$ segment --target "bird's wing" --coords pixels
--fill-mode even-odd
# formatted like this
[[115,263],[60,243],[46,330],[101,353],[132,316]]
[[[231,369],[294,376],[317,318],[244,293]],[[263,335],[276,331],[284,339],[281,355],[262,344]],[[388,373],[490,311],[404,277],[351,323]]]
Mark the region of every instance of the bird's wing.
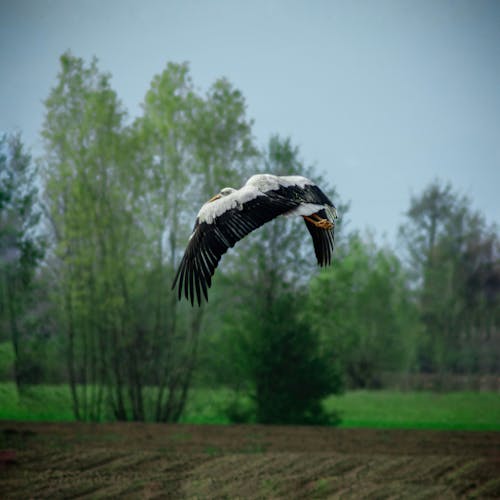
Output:
[[[319,266],[331,265],[331,262],[334,244],[334,228],[330,229],[324,229],[316,227],[315,225],[306,219],[304,219],[305,224],[311,235],[315,253]],[[321,210],[316,213],[322,218],[324,218],[334,222],[331,218],[327,216],[326,210]]]
[[183,288],[185,297],[190,300],[193,306],[196,297],[198,304],[201,304],[201,293],[208,300],[207,290],[211,285],[211,279],[222,256],[227,250],[251,232],[266,223],[280,215],[297,207],[299,202],[290,199],[276,191],[269,191],[265,193],[256,189],[244,188],[234,194],[205,205],[199,213],[194,229],[174,280],[172,288],[178,283],[178,297],[181,298]]
[[[335,207],[331,201],[319,187],[307,179],[296,176],[282,178],[278,179],[282,185],[281,190],[285,196],[301,202],[300,207],[294,212],[300,215],[311,215],[315,213],[322,218],[328,220],[334,225],[337,217]],[[315,253],[319,266],[325,266],[331,264],[334,242],[334,227],[331,229],[325,229],[319,228],[306,219],[303,219],[312,238]]]
[[302,202],[300,203],[315,204],[335,208],[334,204],[331,201],[326,195],[318,186],[307,179],[303,178],[304,180],[309,182],[295,183],[288,180],[290,179],[301,178],[296,176],[279,177],[280,187],[279,192],[287,197]]

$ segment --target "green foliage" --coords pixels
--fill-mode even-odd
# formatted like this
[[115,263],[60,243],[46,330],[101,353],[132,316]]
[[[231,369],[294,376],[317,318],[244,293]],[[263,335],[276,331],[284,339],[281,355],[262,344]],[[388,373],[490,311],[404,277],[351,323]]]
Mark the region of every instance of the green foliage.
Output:
[[248,395],[242,394],[229,388],[220,386],[216,389],[208,387],[196,387],[192,389],[184,412],[180,422],[195,424],[225,424],[245,422],[255,422],[255,401]]
[[428,186],[420,196],[412,198],[405,225],[400,230],[402,240],[406,247],[411,267],[414,271],[414,282],[418,292],[420,314],[425,327],[419,346],[419,364],[422,371],[448,371],[459,373],[495,372],[499,369],[497,350],[499,344],[500,318],[500,244],[497,227],[488,225],[482,215],[472,210],[470,201],[453,190],[450,184],[445,184],[435,181]]
[[14,353],[14,376],[18,386],[38,379],[39,364],[26,347],[36,339],[39,323],[36,309],[34,276],[38,264],[43,255],[44,245],[36,230],[40,216],[37,206],[37,190],[35,186],[35,172],[30,155],[25,150],[20,133],[0,138],[0,340],[11,340]]
[[[52,226],[51,268],[55,283],[53,300],[58,304],[58,330],[62,331],[70,384],[72,389],[73,409],[77,418],[99,419],[104,397],[103,392],[94,390],[97,382],[114,383],[117,388],[116,398],[110,398],[118,416],[124,416],[124,404],[121,389],[125,375],[117,365],[118,358],[127,359],[127,343],[118,331],[129,327],[127,314],[131,307],[129,300],[128,283],[137,268],[134,254],[128,252],[131,234],[138,228],[132,223],[137,192],[132,189],[133,179],[124,174],[127,167],[127,144],[123,131],[124,113],[116,95],[110,87],[110,76],[99,72],[95,58],[87,67],[83,60],[66,53],[61,58],[61,70],[56,84],[45,103],[47,110],[42,134],[45,140],[46,154],[44,160],[45,208]],[[89,391],[82,395],[75,390],[77,382],[90,385]],[[121,202],[128,198],[128,207]]]
[[11,380],[14,368],[15,358],[14,350],[11,342],[0,342],[0,381]]
[[404,371],[412,367],[415,337],[418,330],[418,318],[407,287],[406,276],[398,259],[389,249],[378,249],[372,241],[365,242],[357,235],[352,235],[343,248],[334,265],[314,277],[311,282],[308,303],[308,320],[321,339],[323,348],[344,376],[349,387],[380,387],[380,374],[385,371]]
[[320,401],[327,395],[333,392],[338,392],[340,385],[337,375],[325,358],[320,356],[318,341],[307,322],[299,318],[301,297],[284,294],[267,306],[266,314],[253,319],[253,326],[255,333],[250,349],[252,377],[255,382],[255,392],[257,421],[263,423],[312,424],[327,424],[333,416],[325,414]]

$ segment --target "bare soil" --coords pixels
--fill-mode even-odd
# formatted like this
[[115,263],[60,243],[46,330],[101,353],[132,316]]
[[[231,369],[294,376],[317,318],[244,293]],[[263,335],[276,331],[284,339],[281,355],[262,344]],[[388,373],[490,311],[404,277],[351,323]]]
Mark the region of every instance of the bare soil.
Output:
[[107,424],[57,423],[21,423],[0,421],[0,499],[49,498],[356,498],[450,499],[459,498],[500,498],[500,433],[486,432],[383,430],[245,425],[224,426],[121,423]]

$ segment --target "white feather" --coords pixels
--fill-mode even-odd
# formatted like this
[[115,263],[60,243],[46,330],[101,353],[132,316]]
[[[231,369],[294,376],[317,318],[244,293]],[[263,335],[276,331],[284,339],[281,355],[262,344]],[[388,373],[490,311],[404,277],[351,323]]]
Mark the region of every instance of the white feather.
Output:
[[314,183],[305,177],[299,176],[284,176],[280,177],[269,174],[258,174],[251,177],[244,186],[254,186],[264,192],[273,190],[277,190],[281,187],[297,186],[303,188],[307,185],[313,185]]
[[298,207],[291,210],[282,215],[289,217],[292,216],[309,216],[325,208],[325,206],[320,204],[306,203],[301,203]]
[[242,209],[243,204],[259,196],[266,196],[258,188],[247,184],[237,191],[214,201],[205,203],[201,208],[198,214],[198,219],[200,223],[203,222],[210,224],[218,217],[230,209],[238,208]]

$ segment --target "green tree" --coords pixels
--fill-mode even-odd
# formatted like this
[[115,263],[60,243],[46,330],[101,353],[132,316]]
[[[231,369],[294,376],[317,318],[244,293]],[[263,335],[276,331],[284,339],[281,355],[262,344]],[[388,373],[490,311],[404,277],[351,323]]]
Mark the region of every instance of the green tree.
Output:
[[65,349],[75,417],[85,419],[100,419],[105,398],[109,401],[117,418],[126,419],[125,391],[127,366],[124,362],[138,332],[131,333],[128,281],[137,267],[128,258],[132,256],[130,239],[137,228],[133,223],[134,190],[128,185],[126,144],[123,138],[123,122],[125,114],[114,91],[109,86],[110,75],[99,73],[96,58],[87,67],[83,60],[66,53],[60,58],[61,68],[57,83],[46,101],[46,116],[42,133],[46,152],[44,159],[45,209],[50,225],[53,244],[48,261],[56,280],[55,299],[59,304],[61,328],[65,333]]
[[336,367],[326,357],[321,355],[318,339],[310,325],[304,317],[302,304],[306,299],[304,294],[295,292],[282,294],[267,307],[266,316],[253,317],[254,333],[249,352],[252,360],[251,371],[255,384],[256,418],[260,423],[303,424],[321,424],[334,423],[337,419],[332,415],[326,415],[321,405],[321,400],[328,395],[339,391],[341,387]]
[[177,420],[183,408],[192,371],[198,340],[201,317],[200,311],[179,315],[176,297],[170,290],[173,273],[182,250],[182,242],[188,231],[185,217],[191,185],[191,174],[195,168],[194,153],[193,121],[201,105],[201,100],[194,90],[187,65],[169,63],[162,73],[154,77],[144,100],[144,114],[135,122],[135,132],[141,145],[139,161],[145,173],[143,213],[144,220],[147,224],[147,237],[151,248],[146,253],[150,268],[147,287],[144,298],[152,315],[151,332],[154,332],[156,354],[152,359],[152,380],[157,389],[154,406],[155,420]]
[[14,377],[18,388],[27,383],[37,381],[40,375],[40,365],[29,352],[35,341],[36,319],[34,299],[34,285],[35,272],[43,254],[43,243],[37,231],[40,214],[36,207],[37,191],[35,184],[35,171],[30,155],[26,152],[19,133],[8,136],[4,135],[0,140],[0,316],[1,331],[9,333],[15,358],[14,367]]
[[308,307],[309,321],[321,339],[323,347],[344,376],[349,387],[380,387],[383,373],[406,371],[411,368],[413,360],[415,336],[418,331],[418,317],[414,308],[407,278],[397,257],[388,249],[378,249],[372,240],[364,241],[358,234],[352,234],[344,247],[335,265],[319,274],[311,281]]
[[497,358],[500,290],[499,265],[500,245],[497,228],[487,224],[483,216],[471,208],[470,200],[453,190],[452,185],[434,181],[421,194],[411,199],[406,222],[400,229],[400,234],[406,249],[418,294],[420,314],[425,327],[419,346],[419,363],[422,370],[434,372],[469,372],[498,370]]
[[[158,318],[156,330],[157,352],[163,353],[170,362],[175,362],[175,369],[166,365],[171,372],[183,375],[167,378],[162,373],[165,367],[157,366],[155,384],[159,389],[156,408],[157,415],[173,414],[174,419],[178,418],[184,406],[197,359],[199,337],[204,325],[204,308],[193,308],[177,302],[177,297],[170,289],[172,279],[185,247],[196,213],[192,209],[214,195],[226,181],[238,178],[256,155],[251,136],[251,122],[245,117],[245,104],[242,95],[225,80],[217,80],[204,97],[195,92],[187,64],[169,64],[160,75],[155,76],[145,99],[144,114],[136,123],[136,130],[142,140],[145,170],[151,180],[145,204],[148,220],[152,221],[152,267],[156,302],[154,318]],[[177,402],[171,400],[175,388],[179,388]],[[187,339],[183,345],[179,345],[178,338]],[[164,393],[166,402],[162,403]]]
[[252,131],[253,122],[246,117],[246,104],[243,96],[239,90],[234,88],[226,78],[220,78],[209,89],[202,101],[194,122],[194,136],[196,147],[196,177],[199,188],[199,203],[203,203],[217,193],[225,186],[238,185],[245,177],[250,176],[258,156],[258,152],[253,142]]

